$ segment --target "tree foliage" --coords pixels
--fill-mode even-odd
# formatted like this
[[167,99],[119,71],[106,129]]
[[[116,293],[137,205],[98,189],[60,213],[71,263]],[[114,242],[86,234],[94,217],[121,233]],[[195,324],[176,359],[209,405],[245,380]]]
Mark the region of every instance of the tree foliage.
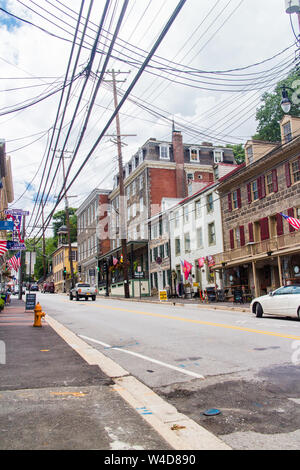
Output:
[[233,151],[236,163],[239,164],[243,163],[245,160],[245,152],[244,148],[242,144],[235,144],[233,145],[229,144],[225,146],[228,148],[231,148]]
[[[258,123],[257,132],[253,137],[253,139],[258,140],[277,142],[281,140],[280,129],[279,123],[283,117],[284,113],[281,107],[282,93],[282,87],[284,86],[295,89],[299,87],[293,87],[293,82],[300,79],[299,73],[294,68],[287,78],[277,83],[274,91],[264,93],[261,98],[262,104],[256,111],[256,119]],[[299,105],[292,102],[292,98],[293,90],[288,89],[289,97],[292,104],[289,114],[296,117],[300,116],[300,109]]]

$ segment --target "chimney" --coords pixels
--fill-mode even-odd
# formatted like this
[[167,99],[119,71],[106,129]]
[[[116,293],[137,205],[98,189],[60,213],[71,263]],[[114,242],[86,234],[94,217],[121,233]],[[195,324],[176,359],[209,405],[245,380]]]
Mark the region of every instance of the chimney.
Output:
[[172,136],[173,152],[174,160],[176,164],[176,186],[177,198],[182,198],[186,197],[187,193],[186,182],[184,167],[184,151],[183,146],[182,135],[180,131],[173,130]]

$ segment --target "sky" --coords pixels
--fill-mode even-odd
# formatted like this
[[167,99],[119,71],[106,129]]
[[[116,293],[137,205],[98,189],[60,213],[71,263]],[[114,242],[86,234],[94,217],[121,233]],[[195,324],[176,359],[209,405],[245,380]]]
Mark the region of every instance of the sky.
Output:
[[[40,235],[41,219],[40,200],[44,201],[45,220],[53,209],[65,183],[68,188],[69,205],[78,208],[94,188],[112,189],[112,176],[117,172],[117,149],[114,139],[116,128],[114,119],[100,140],[114,110],[111,70],[116,70],[119,103],[177,6],[179,0],[129,0],[109,60],[105,62],[112,38],[116,31],[124,3],[120,0],[111,0],[91,69],[90,79],[86,81],[86,68],[91,58],[91,50],[101,21],[105,0],[72,0],[0,0],[0,137],[6,140],[6,153],[11,156],[15,199],[10,206],[30,211],[26,230],[27,236]],[[187,0],[184,4],[161,43],[120,110],[120,121],[123,144],[122,151],[125,164],[149,138],[171,141],[172,119],[176,128],[182,132],[184,143],[211,142],[215,145],[245,143],[256,131],[255,113],[264,92],[272,91],[277,81],[285,77],[293,66],[296,52],[295,37],[299,32],[297,16],[285,14],[285,0]],[[72,57],[71,51],[79,13],[82,7],[81,23]],[[64,181],[60,155],[64,148],[65,171],[69,174]],[[99,76],[106,65],[106,71],[100,84]],[[82,48],[80,45],[85,25],[86,31]],[[63,199],[55,210],[64,208]]]

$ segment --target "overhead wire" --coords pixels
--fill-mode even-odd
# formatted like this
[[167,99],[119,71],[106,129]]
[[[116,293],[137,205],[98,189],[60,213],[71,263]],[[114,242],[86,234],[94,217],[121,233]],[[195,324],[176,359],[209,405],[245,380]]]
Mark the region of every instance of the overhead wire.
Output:
[[[51,137],[48,148],[46,160],[44,168],[37,195],[37,198],[32,211],[30,219],[28,222],[28,226],[31,223],[37,202],[42,186],[44,177],[46,172],[46,168],[50,157],[51,147],[54,138],[56,126],[58,122],[63,101],[65,88],[63,88],[58,105],[58,107],[53,127],[53,131]],[[83,10],[84,0],[82,0],[80,8],[78,15],[77,27],[75,31],[72,45],[67,65],[64,82],[66,83],[68,79],[69,71],[71,67],[72,60],[75,49],[76,40],[78,33],[81,15]],[[54,155],[53,153],[50,162],[49,171],[54,160]]]
[[73,184],[89,159],[99,144],[107,130],[115,118],[116,115],[122,107],[124,103],[141,76],[150,60],[167,33],[174,21],[184,5],[187,0],[180,0],[172,14],[163,29],[144,62],[142,66],[139,70],[129,86],[126,91],[123,98],[118,105],[100,134],[93,146],[80,166],[78,170],[66,187],[62,188],[57,202],[51,212],[47,217],[47,221],[49,221],[55,209],[61,200]]
[[[68,166],[65,177],[67,181],[70,168],[75,159],[84,135],[93,105],[95,99],[100,85],[100,81],[94,92],[93,96],[89,105],[89,108],[79,137],[74,154],[71,160],[71,164]],[[110,0],[106,0],[106,3],[103,10],[102,16],[95,41],[93,50],[90,57],[89,62],[86,68],[88,75],[91,72],[91,68],[95,57],[95,52],[96,48],[103,26],[105,20],[110,2]],[[117,25],[115,34],[117,36],[122,20],[128,4],[128,0],[125,0],[123,6],[119,21]],[[105,61],[104,67],[106,67],[109,59],[109,54]],[[114,42],[112,40],[111,47],[111,51],[113,46]],[[66,138],[63,148],[65,147],[67,140]],[[86,85],[88,81],[88,76],[85,83]],[[47,201],[47,197],[46,195],[45,201]],[[67,137],[69,137],[69,131]],[[79,103],[78,99],[77,106]],[[81,93],[80,100],[82,96]]]

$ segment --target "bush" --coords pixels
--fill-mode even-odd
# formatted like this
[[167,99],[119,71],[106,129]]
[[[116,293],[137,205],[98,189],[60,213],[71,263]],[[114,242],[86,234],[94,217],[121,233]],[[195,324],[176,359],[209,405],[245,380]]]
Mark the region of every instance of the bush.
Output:
[[1,297],[0,302],[0,311],[2,311],[4,309],[5,303],[3,299]]

